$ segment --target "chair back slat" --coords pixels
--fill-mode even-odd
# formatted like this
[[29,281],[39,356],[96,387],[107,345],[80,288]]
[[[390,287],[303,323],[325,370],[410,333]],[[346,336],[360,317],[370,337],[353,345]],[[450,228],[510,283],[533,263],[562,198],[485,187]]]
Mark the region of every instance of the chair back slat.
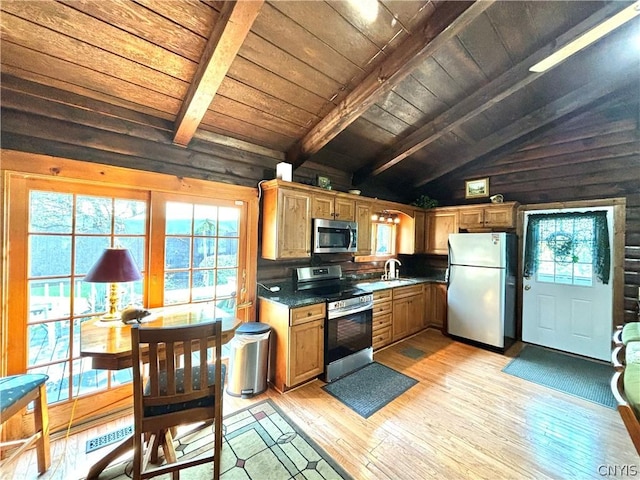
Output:
[[159,382],[159,365],[160,357],[158,351],[158,344],[154,343],[148,345],[149,351],[149,374],[150,396],[158,396],[160,391]]
[[[207,343],[200,340],[199,344],[200,372],[205,371],[207,367]],[[200,380],[200,389],[204,389],[207,388],[207,380],[206,376],[201,375]]]
[[175,377],[176,366],[175,349],[173,343],[168,343],[165,345],[166,351],[166,361],[167,383],[167,395],[174,395],[176,392],[176,375]]
[[192,388],[192,382],[193,380],[192,376],[193,366],[192,357],[193,359],[192,340],[190,339],[184,341],[183,347],[184,351],[184,377],[185,393],[190,392]]

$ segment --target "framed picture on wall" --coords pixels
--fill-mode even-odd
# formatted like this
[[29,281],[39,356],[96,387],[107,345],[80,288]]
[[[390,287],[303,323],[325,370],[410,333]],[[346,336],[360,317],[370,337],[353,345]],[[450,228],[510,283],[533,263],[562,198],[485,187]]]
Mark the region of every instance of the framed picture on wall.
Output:
[[465,183],[465,198],[489,197],[489,178],[487,177],[479,179],[471,180],[467,180]]

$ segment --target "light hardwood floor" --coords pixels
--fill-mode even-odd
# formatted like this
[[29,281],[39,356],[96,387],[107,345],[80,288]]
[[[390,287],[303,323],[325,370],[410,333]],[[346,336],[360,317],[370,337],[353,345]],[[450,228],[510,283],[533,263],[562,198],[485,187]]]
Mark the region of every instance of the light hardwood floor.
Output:
[[[534,384],[500,372],[518,350],[518,345],[503,355],[453,341],[434,330],[429,330],[377,353],[374,359],[419,380],[418,384],[366,420],[320,389],[325,384],[318,380],[282,395],[271,390],[250,400],[244,400],[224,395],[224,415],[269,397],[356,479],[424,479],[428,478],[513,479],[581,479],[624,478],[623,472],[638,472],[640,461],[625,430],[617,411]],[[86,440],[129,424],[131,417],[120,419],[52,443],[52,467],[47,474],[37,477],[34,452],[27,453],[12,472],[3,472],[3,478],[37,479],[75,479],[83,477],[91,464],[103,455],[108,447],[89,454],[84,453]],[[399,352],[410,346],[426,351],[426,355],[415,361]]]

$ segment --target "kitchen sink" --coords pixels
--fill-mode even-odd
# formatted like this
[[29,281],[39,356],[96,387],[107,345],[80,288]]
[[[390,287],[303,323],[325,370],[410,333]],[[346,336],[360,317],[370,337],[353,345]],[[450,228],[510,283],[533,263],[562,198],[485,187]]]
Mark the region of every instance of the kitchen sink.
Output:
[[379,280],[375,280],[356,284],[356,287],[364,289],[374,289],[391,288],[403,286],[412,285],[416,283],[413,279],[398,278],[400,279]]

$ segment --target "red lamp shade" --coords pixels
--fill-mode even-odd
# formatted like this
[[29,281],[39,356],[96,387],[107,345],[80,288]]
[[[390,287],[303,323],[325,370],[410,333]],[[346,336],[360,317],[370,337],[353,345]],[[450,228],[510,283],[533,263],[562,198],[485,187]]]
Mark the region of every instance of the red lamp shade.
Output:
[[142,276],[133,258],[128,250],[123,248],[107,248],[103,253],[84,278],[84,281],[98,283],[115,283],[135,281],[142,279]]

